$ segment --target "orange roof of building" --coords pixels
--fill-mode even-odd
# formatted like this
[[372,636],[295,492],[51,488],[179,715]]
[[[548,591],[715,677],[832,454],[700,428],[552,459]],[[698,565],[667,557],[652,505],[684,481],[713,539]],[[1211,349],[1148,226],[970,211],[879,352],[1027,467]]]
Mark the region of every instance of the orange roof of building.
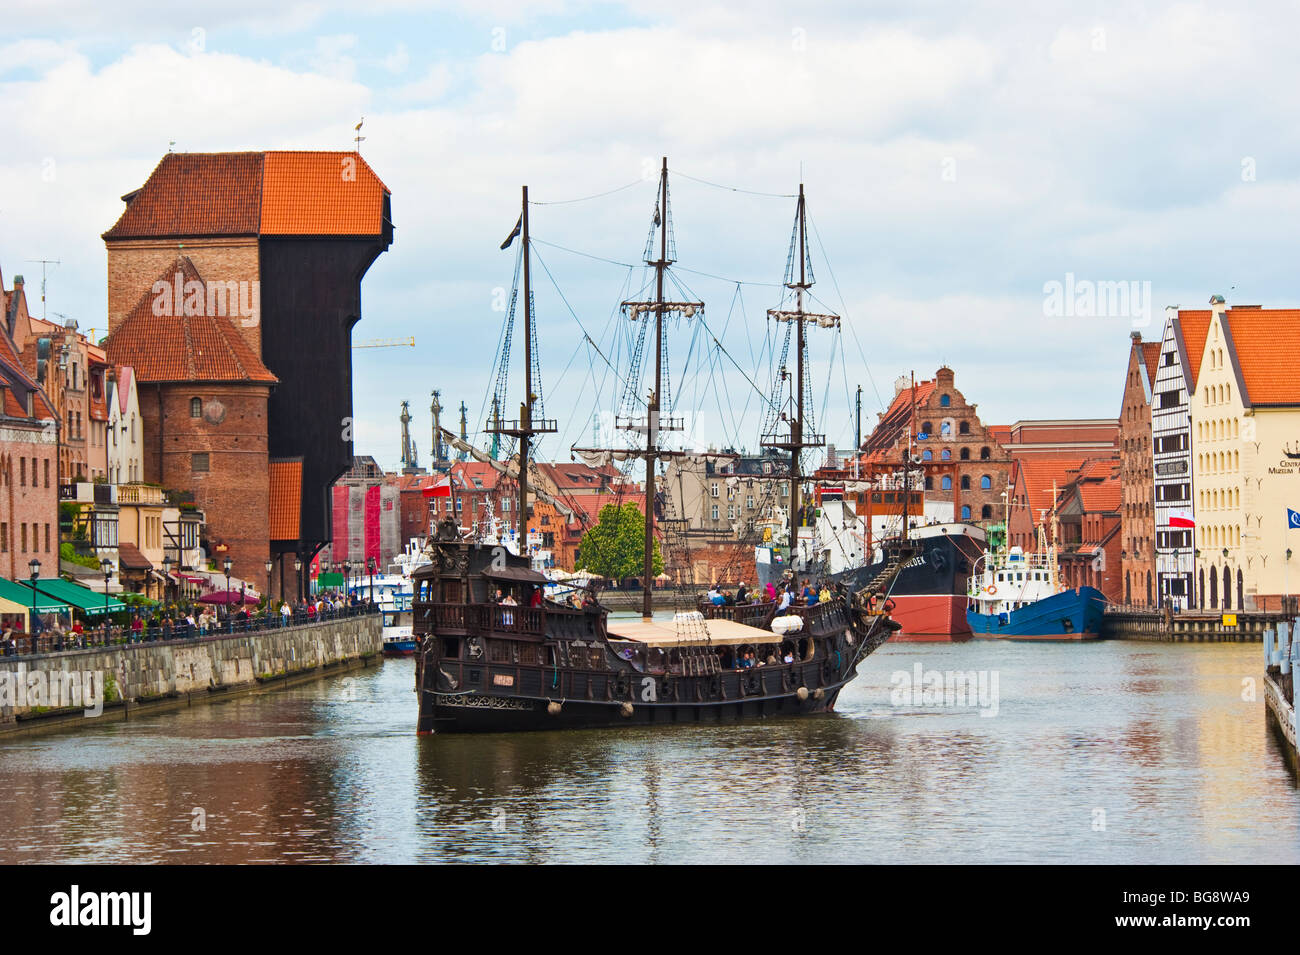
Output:
[[1003,446],[1011,442],[1011,426],[1007,425],[990,425],[985,427],[989,435],[999,446]]
[[1041,512],[1049,510],[1055,505],[1055,496],[1072,482],[1089,458],[1084,455],[1034,455],[1027,457],[1017,458],[1016,463],[1019,475],[1024,484],[1032,518],[1035,523],[1039,520]]
[[1189,389],[1195,391],[1211,317],[1210,310],[1179,310],[1178,321],[1183,342],[1187,355],[1188,368],[1184,370],[1184,377]]
[[[218,315],[155,314],[155,295],[150,289],[106,341],[105,347],[109,360],[116,364],[127,364],[134,368],[137,382],[240,381],[274,384],[278,381],[227,317]],[[179,271],[185,284],[203,281],[192,261],[181,255],[173,266],[164,271],[158,280],[172,287],[175,273]],[[186,312],[179,305],[163,312]]]
[[1081,471],[1079,482],[1079,491],[1085,512],[1118,512],[1122,498],[1117,460],[1088,462]]
[[1243,399],[1254,405],[1287,405],[1300,404],[1300,377],[1295,374],[1295,356],[1300,353],[1300,309],[1229,309],[1224,317],[1245,388]]
[[264,235],[379,235],[383,233],[383,196],[388,190],[366,162],[356,152],[267,152],[265,156],[262,189],[260,233]]
[[269,539],[277,541],[297,540],[300,535],[302,476],[302,459],[269,461]]
[[899,391],[864,443],[862,450],[868,454],[868,459],[884,459],[879,453],[893,448],[900,438],[910,431],[912,420],[912,407],[924,405],[933,393],[937,384],[936,380],[917,381],[914,390],[910,384]]
[[383,197],[389,192],[359,153],[343,151],[270,151],[218,153],[167,153],[140,188],[122,198],[128,205],[115,225],[103,235],[104,240],[143,237],[189,237],[227,235],[382,235],[385,230]]
[[1147,381],[1149,388],[1153,388],[1159,363],[1159,359],[1162,348],[1162,342],[1142,342],[1142,357],[1147,375]]

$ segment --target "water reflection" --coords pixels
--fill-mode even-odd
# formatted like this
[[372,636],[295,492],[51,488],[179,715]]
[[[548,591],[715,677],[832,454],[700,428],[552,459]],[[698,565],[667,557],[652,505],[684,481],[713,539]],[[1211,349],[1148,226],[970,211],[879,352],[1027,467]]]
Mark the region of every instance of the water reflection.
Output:
[[[431,861],[592,862],[1157,862],[1300,861],[1300,794],[1265,723],[1262,701],[1243,698],[1242,679],[1257,675],[1258,647],[1104,643],[1076,647],[974,643],[887,646],[874,655],[831,716],[736,726],[693,726],[467,737],[415,737],[411,663],[407,660],[285,691],[67,734],[0,741],[0,767],[9,790],[0,808],[0,861],[104,862]],[[941,671],[997,671],[997,716],[980,716],[980,709],[896,706],[890,677],[917,665]]]

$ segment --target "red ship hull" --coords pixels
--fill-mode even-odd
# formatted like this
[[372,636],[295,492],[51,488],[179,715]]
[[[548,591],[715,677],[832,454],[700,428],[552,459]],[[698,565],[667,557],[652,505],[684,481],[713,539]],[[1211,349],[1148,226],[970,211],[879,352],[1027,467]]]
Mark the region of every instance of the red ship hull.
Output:
[[934,594],[930,595],[894,595],[889,598],[895,606],[890,616],[903,627],[891,639],[896,642],[946,642],[971,639],[972,633],[966,615],[967,600],[965,596]]

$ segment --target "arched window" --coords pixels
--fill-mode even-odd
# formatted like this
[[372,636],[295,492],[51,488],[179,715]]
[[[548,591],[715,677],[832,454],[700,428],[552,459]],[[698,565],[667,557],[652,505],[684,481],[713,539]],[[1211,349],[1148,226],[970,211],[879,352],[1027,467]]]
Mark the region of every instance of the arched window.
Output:
[[980,460],[988,460],[991,455],[990,448],[986,446],[981,448],[980,455]]
[[961,511],[961,519],[965,521],[966,520],[970,520],[971,516],[971,508],[967,505],[963,505]]
[[969,422],[965,421],[959,422],[958,432],[962,435],[968,435],[970,432],[970,427]]
[[980,483],[982,490],[991,490],[991,477],[988,475],[982,475]]
[[946,448],[942,450],[941,455],[942,460],[947,461],[951,459],[951,450]]
[[960,448],[959,457],[962,460],[969,460],[970,456],[970,449],[966,447]]
[[992,516],[992,510],[991,506],[986,504],[982,506],[981,513],[981,519],[990,519]]
[[931,421],[925,421],[922,425],[921,433],[927,436],[933,434],[933,426]]
[[947,394],[942,394],[940,397],[940,405],[943,407],[949,407],[951,402],[951,397]]
[[962,475],[960,479],[960,486],[962,490],[969,490],[971,485],[970,484],[970,477],[967,475]]
[[946,491],[952,489],[952,481],[951,476],[944,475],[941,480],[941,489]]
[[924,486],[925,490],[929,491],[933,490],[933,476],[926,476],[924,480]]
[[195,419],[202,417],[202,400],[198,397],[193,397],[190,402],[190,418]]
[[933,458],[933,454],[930,449],[926,449],[921,456],[924,461],[931,461]]

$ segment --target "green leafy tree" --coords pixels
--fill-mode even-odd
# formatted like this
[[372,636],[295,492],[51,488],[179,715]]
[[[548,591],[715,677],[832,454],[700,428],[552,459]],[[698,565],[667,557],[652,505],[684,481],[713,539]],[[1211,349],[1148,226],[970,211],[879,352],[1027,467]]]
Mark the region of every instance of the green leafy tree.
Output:
[[[589,572],[617,580],[642,575],[644,567],[644,517],[634,502],[621,505],[608,504],[601,510],[597,524],[584,534],[580,545],[582,566]],[[652,565],[656,576],[663,572],[663,563],[657,538],[653,543]]]

